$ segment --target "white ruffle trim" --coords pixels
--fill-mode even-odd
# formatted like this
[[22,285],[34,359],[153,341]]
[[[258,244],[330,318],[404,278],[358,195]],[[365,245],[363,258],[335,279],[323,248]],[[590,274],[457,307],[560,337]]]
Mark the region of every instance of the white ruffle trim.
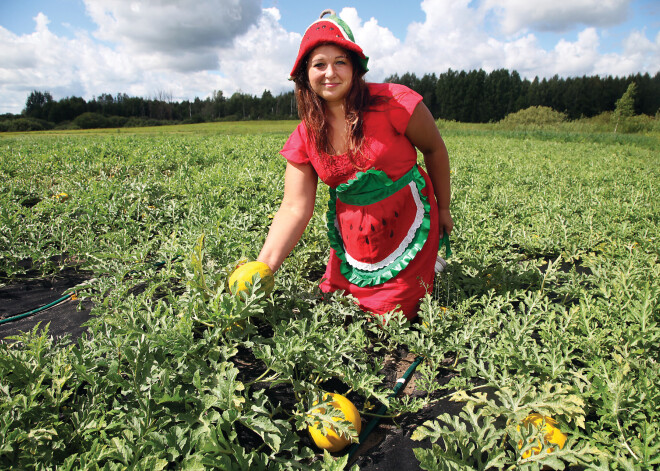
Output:
[[[346,261],[352,266],[363,271],[375,271],[386,267],[392,263],[405,252],[409,245],[412,243],[417,230],[422,224],[424,217],[424,207],[420,197],[420,193],[414,180],[407,185],[410,187],[416,207],[416,211],[415,218],[403,240],[397,248],[382,260],[374,263],[367,263],[356,260],[345,250]],[[339,226],[337,216],[334,223],[341,236],[341,230]]]

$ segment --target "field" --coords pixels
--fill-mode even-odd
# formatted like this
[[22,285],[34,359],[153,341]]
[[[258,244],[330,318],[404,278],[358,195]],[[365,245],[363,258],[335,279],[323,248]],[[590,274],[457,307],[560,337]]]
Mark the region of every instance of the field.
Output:
[[[660,467],[660,266],[659,135],[620,135],[542,131],[507,131],[456,125],[442,131],[450,153],[452,172],[453,255],[423,305],[419,320],[409,324],[394,314],[383,323],[376,322],[342,295],[322,296],[316,287],[328,253],[324,216],[328,190],[320,185],[314,218],[297,247],[276,275],[276,290],[267,298],[256,289],[242,300],[228,293],[226,278],[239,261],[256,257],[282,195],[284,160],[277,154],[295,123],[277,122],[250,128],[231,124],[149,129],[131,132],[0,135],[0,287],[75,271],[87,279],[74,290],[79,302],[93,305],[87,336],[53,339],[45,326],[0,343],[0,469],[341,469],[353,466],[346,453],[324,454],[314,447],[305,428],[316,420],[332,420],[313,405],[327,391],[343,393],[355,403],[367,423],[381,404],[387,406],[387,423],[408,425],[420,469],[594,469],[651,470]],[[384,374],[385,358],[423,357],[415,375],[415,394],[390,395],[394,382]],[[567,439],[562,448],[543,442],[544,432],[521,423],[532,411],[553,418]],[[401,419],[431,409],[440,411],[432,420],[412,424]],[[334,422],[341,430],[350,431],[346,422]]]

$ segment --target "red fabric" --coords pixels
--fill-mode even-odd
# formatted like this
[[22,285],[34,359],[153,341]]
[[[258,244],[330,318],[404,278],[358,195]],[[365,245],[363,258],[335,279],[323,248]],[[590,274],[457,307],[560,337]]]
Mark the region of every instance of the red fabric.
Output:
[[[417,162],[417,151],[404,134],[413,111],[423,98],[405,86],[394,84],[368,84],[372,97],[382,97],[364,116],[365,153],[357,159],[358,168],[352,164],[347,155],[319,155],[308,140],[305,126],[302,122],[288,139],[280,153],[290,162],[304,164],[311,163],[322,181],[333,188],[353,178],[358,171],[365,171],[371,168],[384,171],[391,180],[398,180]],[[416,316],[420,299],[432,288],[435,274],[434,265],[439,247],[438,220],[437,208],[431,182],[427,174],[421,170],[427,186],[421,191],[429,200],[431,208],[431,231],[424,247],[410,264],[394,278],[378,286],[361,288],[348,282],[340,272],[340,260],[332,249],[324,278],[320,286],[324,292],[342,290],[355,296],[364,310],[384,314],[400,305],[404,314],[410,319]]]
[[308,27],[301,41],[297,58],[291,71],[290,76],[294,76],[297,70],[302,64],[303,60],[312,50],[321,45],[326,44],[334,44],[344,49],[355,52],[361,59],[367,59],[361,47],[351,40],[342,29],[340,25],[328,18],[318,20]]
[[[382,260],[401,244],[415,220],[416,211],[407,209],[415,205],[411,187],[407,186],[377,204],[370,205],[368,212],[361,206],[356,206],[336,200],[338,224],[343,228],[342,237],[344,248],[348,255],[361,262],[372,264]],[[391,217],[394,213],[398,214],[395,220]],[[390,220],[388,224],[384,225],[384,220]],[[372,243],[372,241],[378,242],[384,240],[384,243]],[[348,227],[348,231],[344,230]]]

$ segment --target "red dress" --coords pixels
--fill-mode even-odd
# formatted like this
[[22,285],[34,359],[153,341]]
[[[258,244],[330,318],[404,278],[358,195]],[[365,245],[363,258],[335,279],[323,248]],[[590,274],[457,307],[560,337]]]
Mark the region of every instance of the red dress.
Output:
[[382,314],[399,308],[410,319],[416,316],[420,299],[432,289],[435,274],[434,267],[439,247],[438,214],[432,184],[427,174],[417,164],[417,151],[404,134],[414,109],[423,100],[420,95],[404,86],[395,84],[368,84],[370,93],[375,102],[364,114],[364,151],[351,162],[348,155],[319,155],[309,140],[303,123],[292,133],[280,153],[289,161],[300,164],[311,164],[321,180],[329,186],[331,198],[328,214],[328,226],[331,248],[330,258],[320,288],[325,292],[342,290],[355,296],[364,310]]

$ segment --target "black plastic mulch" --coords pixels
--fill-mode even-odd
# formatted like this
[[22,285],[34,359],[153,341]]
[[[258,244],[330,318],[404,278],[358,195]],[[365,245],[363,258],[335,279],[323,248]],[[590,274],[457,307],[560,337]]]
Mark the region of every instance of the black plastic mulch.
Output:
[[[73,268],[68,268],[57,274],[46,278],[21,280],[0,288],[0,321],[4,319],[25,313],[37,309],[61,298],[67,290],[74,287],[90,278],[91,274],[78,271]],[[0,324],[0,339],[5,340],[9,337],[17,335],[23,332],[32,331],[38,324],[41,329],[48,325],[48,334],[58,338],[68,334],[75,340],[87,330],[83,324],[89,320],[91,303],[83,301],[69,299],[61,303],[47,309],[17,320]]]
[[[360,470],[367,471],[413,471],[421,469],[413,450],[417,448],[430,448],[431,444],[428,439],[423,441],[414,441],[411,437],[415,429],[426,421],[435,419],[443,413],[458,414],[462,408],[462,404],[450,401],[446,396],[446,391],[441,395],[445,398],[438,398],[427,407],[415,413],[407,413],[393,419],[381,419],[378,424],[360,446],[357,451],[349,462],[350,467],[357,464]],[[401,349],[392,355],[387,357],[382,372],[386,384],[390,384],[393,388],[397,381],[414,361],[415,356]],[[417,373],[413,373],[407,382],[405,388],[398,394],[414,397],[422,397],[426,394],[418,390],[415,384]],[[372,418],[365,415],[361,418],[364,429]],[[442,384],[450,380],[450,375],[438,379]]]

